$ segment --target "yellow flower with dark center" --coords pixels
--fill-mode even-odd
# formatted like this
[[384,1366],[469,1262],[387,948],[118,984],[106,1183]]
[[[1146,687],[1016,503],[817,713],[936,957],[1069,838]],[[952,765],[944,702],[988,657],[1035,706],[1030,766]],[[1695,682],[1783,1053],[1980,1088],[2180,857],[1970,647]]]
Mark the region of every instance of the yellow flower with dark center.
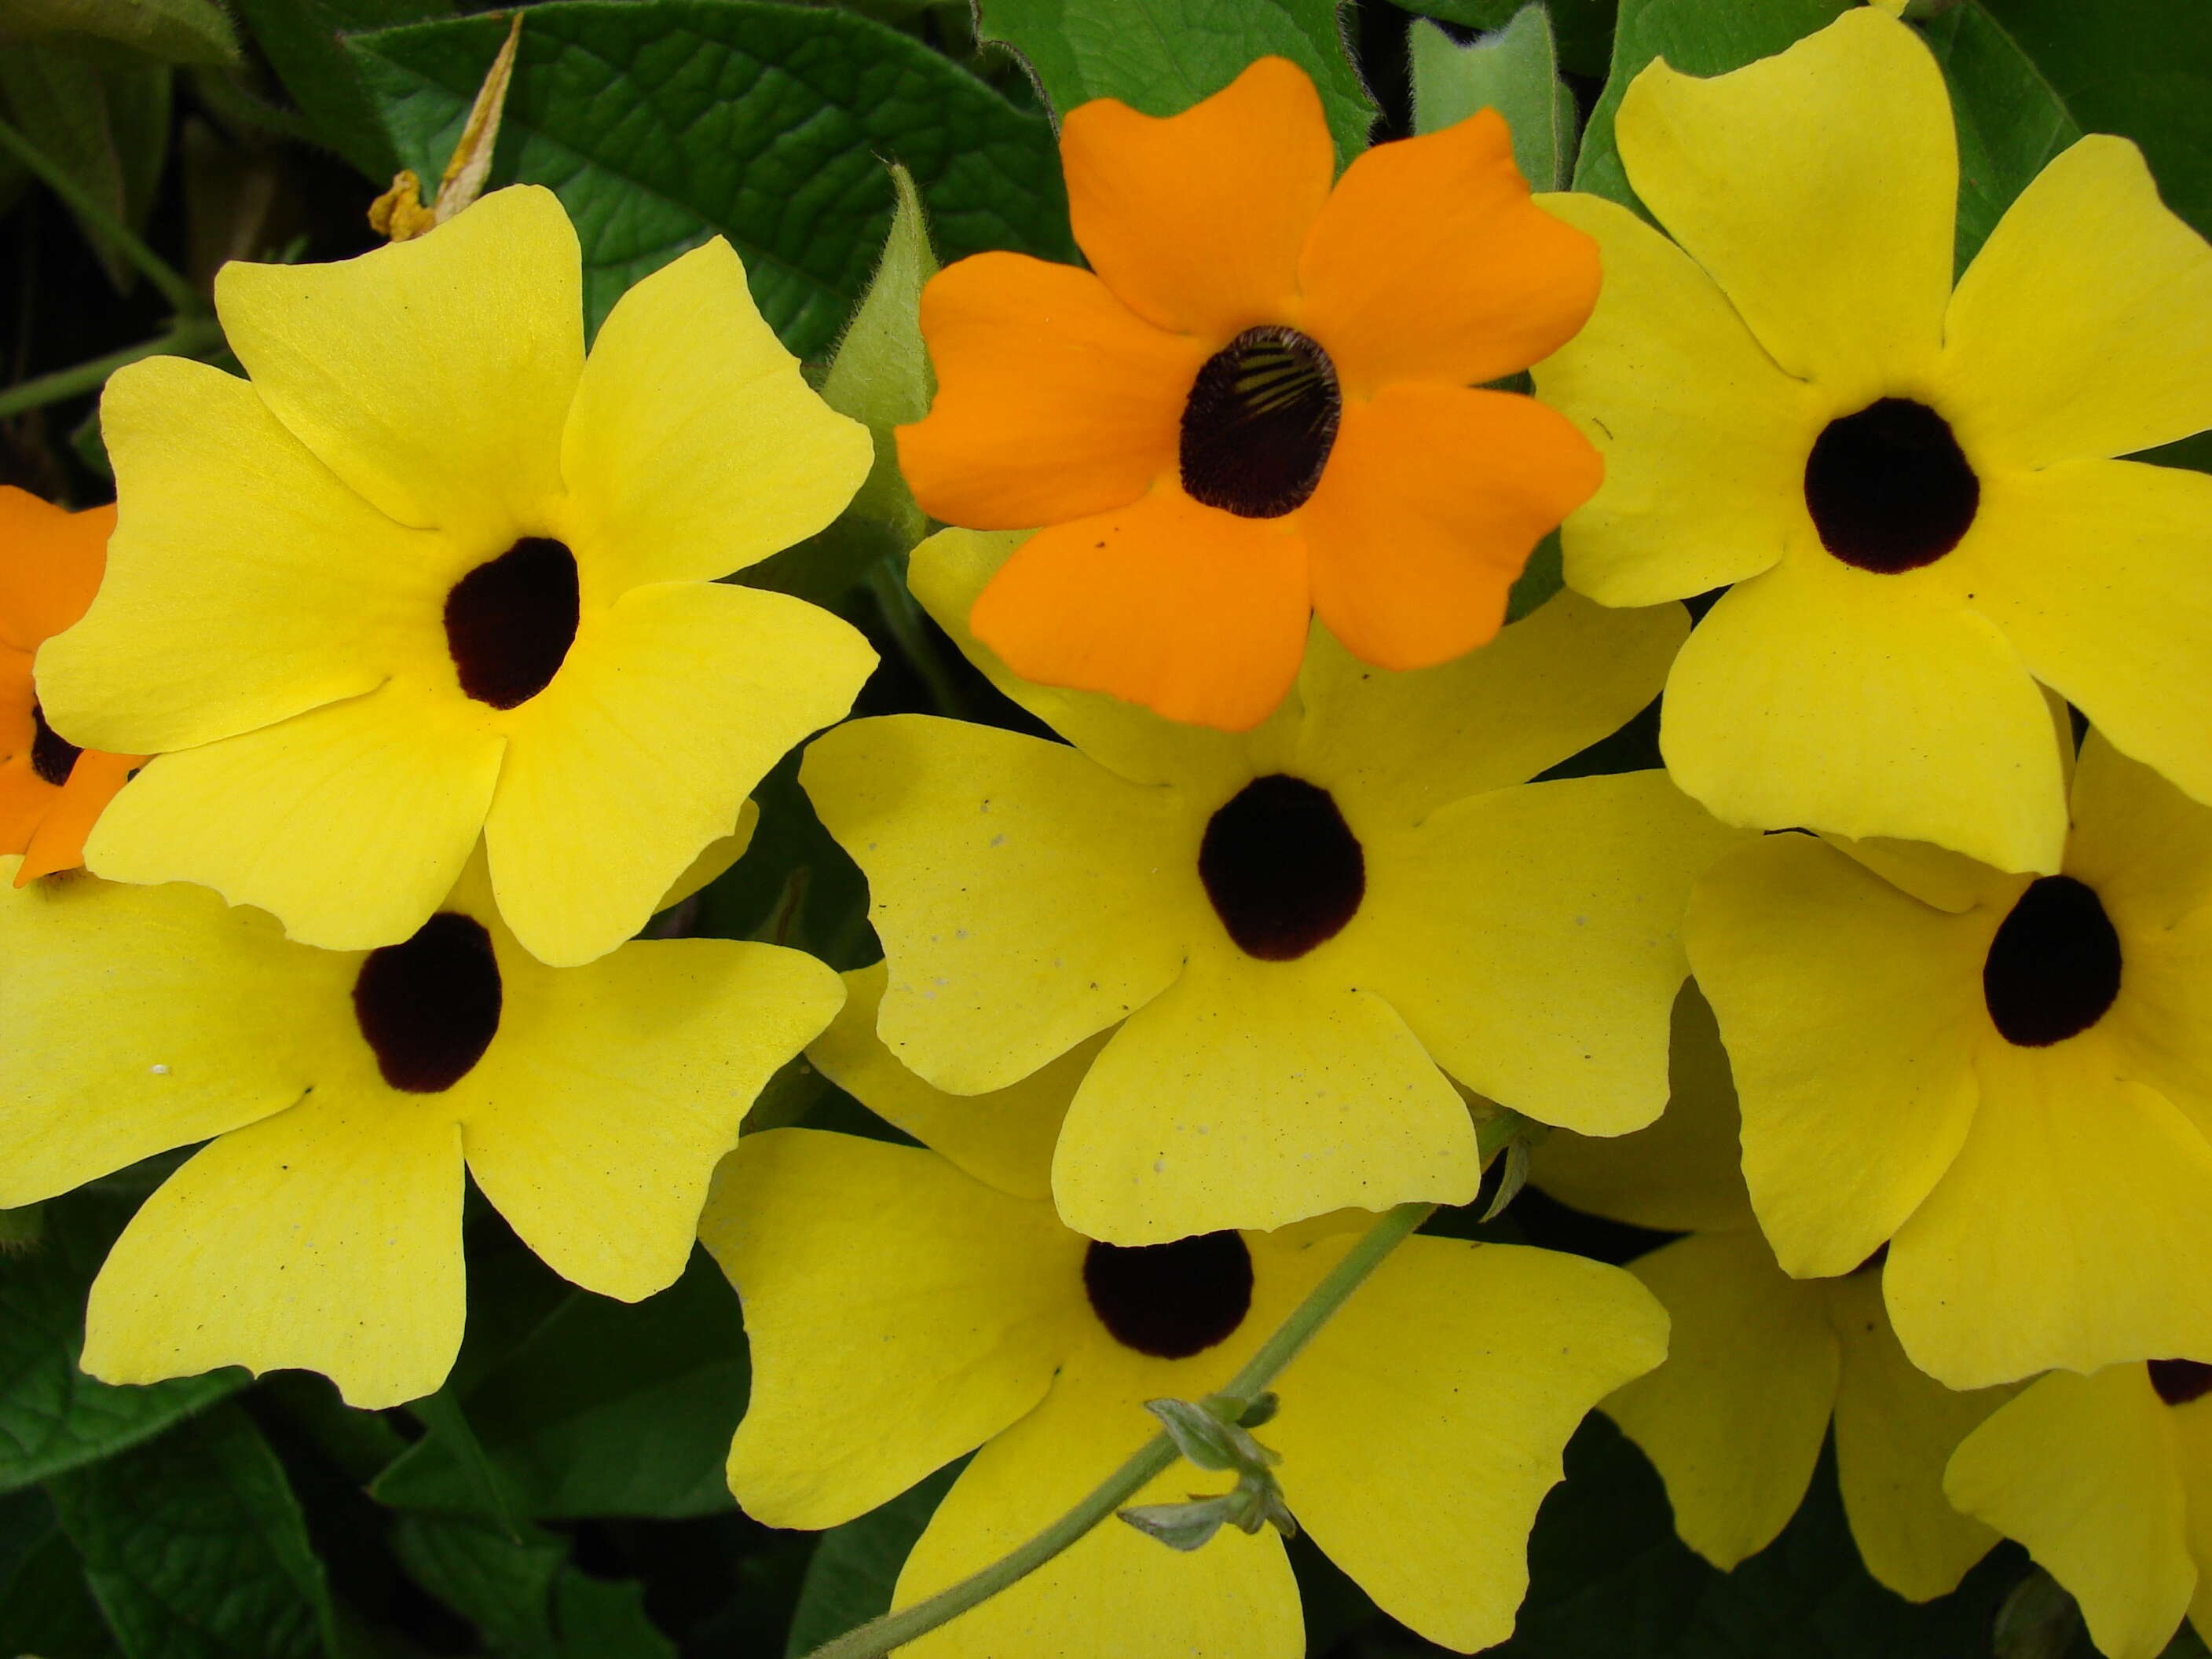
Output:
[[755,309],[738,258],[717,238],[641,282],[613,308],[586,361],[577,240],[551,193],[524,186],[489,195],[430,234],[331,266],[227,265],[216,295],[228,340],[252,379],[171,358],[119,370],[102,405],[121,498],[106,583],[83,622],[41,651],[39,681],[49,716],[74,742],[161,755],[110,807],[86,848],[98,873],[138,883],[192,880],[275,913],[301,941],[346,951],[398,943],[426,921],[482,840],[501,915],[529,951],[554,964],[586,963],[630,936],[703,845],[731,832],[748,790],[791,744],[842,716],[874,659],[854,629],[798,599],[714,581],[823,527],[848,501],[872,460],[866,431],[823,406]]
[[1704,999],[1688,988],[1676,1006],[1673,1093],[1665,1114],[1652,1127],[1608,1141],[1555,1133],[1534,1152],[1531,1183],[1577,1208],[1643,1227],[1688,1233],[1629,1265],[1668,1310],[1672,1328],[1667,1363],[1610,1396],[1601,1407],[1649,1456],[1664,1480],[1677,1528],[1686,1542],[1723,1571],[1768,1546],[1799,1508],[1832,1422],[1837,1472],[1846,1518],[1869,1571],[1899,1595],[1918,1601],[1948,1593],[1997,1540],[1989,1528],[1956,1511],[1942,1495],[1944,1465],[1960,1440],[2009,1397],[2005,1389],[1954,1393],[1915,1369],[1899,1347],[1882,1300],[1881,1255],[1838,1278],[1795,1280],[1784,1273],[1757,1228],[1737,1163],[1738,1120],[1727,1059]]
[[[811,1051],[833,1075],[911,1131],[965,1121],[959,1157],[802,1129],[750,1136],[722,1165],[700,1231],[742,1295],[754,1368],[750,1402],[730,1451],[729,1483],[747,1512],[773,1526],[827,1528],[876,1507],[947,1462],[979,1446],[903,1565],[893,1604],[915,1601],[994,1559],[1057,1517],[1135,1451],[1157,1427],[1143,1402],[1218,1390],[1358,1237],[1360,1218],[1331,1217],[1271,1233],[1225,1231],[1129,1249],[1082,1238],[1054,1217],[1042,1125],[1066,1107],[1078,1078],[1069,1070],[993,1103],[945,1097],[906,1075],[870,1033],[866,975],[854,975],[855,1007]],[[1666,1320],[1650,1297],[1620,1270],[1550,1251],[1417,1237],[1404,1242],[1278,1378],[1281,1412],[1261,1431],[1299,1525],[1387,1611],[1431,1639],[1468,1651],[1504,1639],[1526,1584],[1525,1538],[1575,1425],[1600,1395],[1662,1358]],[[1304,1649],[1297,1592],[1278,1537],[1225,1528],[1194,1553],[1179,1553],[1111,1518],[1036,1573],[900,1652],[918,1659],[1046,1653],[1100,1659],[1201,1651],[1221,1659],[1295,1659]],[[1180,1465],[1156,1479],[1134,1502],[1172,1502],[1231,1482]]]
[[1616,613],[1565,595],[1458,663],[1399,676],[1368,668],[1317,630],[1293,698],[1243,736],[1177,725],[1097,693],[1051,690],[1016,681],[963,628],[969,605],[1012,540],[947,531],[915,551],[912,581],[924,605],[996,682],[1074,745],[921,715],[854,721],[813,744],[800,775],[824,823],[866,872],[890,968],[879,1029],[898,1057],[937,1086],[963,1094],[1000,1090],[1117,1024],[1085,1073],[1055,1155],[1054,1194],[1070,1226],[1123,1245],[1234,1226],[1269,1229],[1340,1206],[1469,1200],[1480,1182],[1474,1127],[1445,1073],[1544,1121],[1609,1134],[1641,1126],[1663,1104],[1668,1009],[1685,969],[1674,933],[1690,879],[1735,838],[1656,772],[1521,784],[1614,730],[1649,700],[1685,626],[1677,607]]
[[231,1364],[323,1370],[355,1406],[381,1407],[436,1390],[454,1359],[465,1312],[461,1231],[464,1170],[547,1264],[588,1290],[631,1301],[668,1285],[683,1269],[712,1170],[766,1078],[826,1024],[842,999],[834,974],[804,953],[766,945],[700,939],[634,943],[586,967],[552,970],[520,947],[499,916],[479,857],[437,910],[404,942],[365,952],[327,952],[288,941],[271,918],[185,884],[126,887],[87,877],[54,878],[0,896],[0,1042],[10,1060],[0,1093],[0,1207],[32,1203],[167,1149],[208,1141],[148,1200],[113,1248],[91,1291],[83,1365],[105,1381],[137,1383]]
[[1662,748],[1680,784],[1730,823],[1935,842],[2009,871],[2057,871],[2066,825],[2060,744],[2043,687],[2071,700],[2122,750],[2212,801],[2211,477],[2114,459],[2212,427],[2212,247],[2166,209],[2134,145],[2101,135],[2077,142],[2027,185],[1953,289],[1957,160],[1952,109],[1932,56],[1906,25],[1862,7],[1780,55],[1707,81],[1656,64],[1635,81],[1619,110],[1619,145],[1631,182],[1674,240],[1623,209],[1588,196],[1546,197],[1541,204],[1599,239],[1607,282],[1590,325],[1534,372],[1539,393],[1579,424],[1606,456],[1607,482],[1563,530],[1567,580],[1603,603],[1640,605],[1729,586],[1690,638],[1668,682]]
[[2148,1354],[2212,1352],[2212,812],[2091,733],[2070,792],[2074,828],[2059,874],[2037,878],[1999,872],[1926,845],[1873,842],[1844,849],[1802,835],[1769,836],[1729,854],[1698,884],[1683,930],[1698,981],[1717,1012],[1741,1100],[1743,1169],[1759,1218],[1784,1269],[1806,1278],[1845,1274],[1888,1240],[1884,1296],[1904,1348],[1924,1370],[1958,1389],[2014,1380],[2051,1366],[2084,1371]]
[[2037,1562],[2075,1598],[2095,1646],[2109,1659],[2154,1659],[2166,1650],[2185,1615],[2201,1637],[2212,1641],[2212,1364],[2185,1358],[2115,1365],[2087,1376],[2054,1371],[2027,1388],[1962,1443],[1950,1462],[1944,1485],[1954,1503],[2027,1547]]

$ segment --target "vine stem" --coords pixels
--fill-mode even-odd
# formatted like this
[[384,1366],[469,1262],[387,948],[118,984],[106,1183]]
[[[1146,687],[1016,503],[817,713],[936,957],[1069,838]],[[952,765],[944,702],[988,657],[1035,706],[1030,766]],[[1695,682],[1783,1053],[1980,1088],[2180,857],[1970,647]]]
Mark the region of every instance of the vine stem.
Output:
[[0,119],[0,149],[5,149],[60,196],[82,220],[114,242],[124,256],[149,280],[182,318],[206,312],[206,303],[181,275],[58,165],[9,123]]
[[202,314],[179,317],[173,326],[163,335],[103,357],[45,374],[0,390],[0,420],[100,388],[114,371],[150,356],[167,353],[194,357],[222,343],[223,335],[213,319]]
[[[921,1601],[873,1620],[814,1650],[807,1659],[878,1659],[1007,1589],[1077,1542],[1176,1462],[1179,1453],[1164,1431],[1151,1439],[1088,1496],[1048,1527],[993,1564]],[[1219,1392],[1247,1402],[1262,1393],[1384,1259],[1435,1212],[1436,1204],[1412,1201],[1389,1209],[1328,1273]],[[1516,1133],[1522,1121],[1516,1114],[1503,1111],[1480,1127],[1480,1155],[1485,1164]]]

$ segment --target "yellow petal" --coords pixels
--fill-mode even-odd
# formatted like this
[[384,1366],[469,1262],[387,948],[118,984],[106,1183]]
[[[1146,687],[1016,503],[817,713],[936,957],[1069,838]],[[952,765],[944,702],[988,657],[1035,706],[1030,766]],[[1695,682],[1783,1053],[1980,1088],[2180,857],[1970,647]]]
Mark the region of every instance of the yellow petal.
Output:
[[1800,1276],[1831,1277],[1856,1268],[1913,1212],[1951,1164],[1973,1121],[1977,1096],[1972,1045],[1989,1024],[1981,1001],[1981,969],[1990,928],[1985,920],[1938,912],[1894,890],[1841,854],[1807,836],[1767,836],[1731,854],[1697,885],[1683,928],[1692,968],[1714,1010],[1732,1062],[1742,1116],[1743,1170],[1758,1215],[1785,1270]]
[[799,365],[758,314],[739,258],[719,236],[637,283],[615,306],[599,331],[579,381],[559,450],[580,544],[588,547],[590,580],[607,584],[611,593],[643,581],[713,579],[755,562],[823,529],[844,508],[871,466],[874,450],[865,426],[833,412],[802,380]]
[[1709,272],[1769,353],[1788,374],[1820,381],[1839,414],[1852,411],[1927,368],[1940,348],[1953,267],[1958,161],[1948,94],[1933,57],[1911,28],[1877,10],[1861,8],[1778,54],[1710,80],[1682,76],[1658,59],[1632,82],[1617,115],[1618,143],[1632,185],[1680,244]]
[[1841,1343],[1843,1364],[1834,1406],[1838,1474],[1846,1514],[1863,1559],[1876,1579],[1909,1601],[1923,1601],[1948,1593],[1997,1540],[1996,1532],[1952,1507],[1942,1491],[1945,1465],[1961,1440],[2011,1396],[2005,1389],[1954,1393],[1914,1368],[1896,1340],[1884,1306],[1881,1273],[1869,1270],[1822,1284],[1827,1310]]
[[1668,1013],[1687,969],[1675,933],[1692,882],[1736,836],[1674,788],[1662,772],[1648,772],[1552,781],[1481,795],[1434,813],[1413,834],[1367,842],[1368,890],[1352,975],[1395,1007],[1444,1070],[1488,1097],[1544,1121],[1588,1133],[1621,1133],[1652,1121],[1666,1102]]
[[440,528],[489,557],[539,526],[547,506],[562,494],[561,436],[583,362],[580,260],[575,234],[556,197],[540,186],[516,186],[486,196],[433,234],[331,264],[225,264],[216,280],[216,303],[228,339],[270,411],[343,482],[403,525]]
[[757,805],[749,798],[741,804],[735,830],[709,842],[662,896],[653,908],[656,915],[671,909],[699,893],[726,872],[748,848],[759,817]]
[[1581,332],[1532,370],[1538,396],[1571,418],[1605,459],[1605,481],[1595,495],[1568,518],[1561,532],[1565,571],[1571,586],[1609,605],[1640,605],[1689,596],[1757,574],[1813,533],[1803,507],[1802,475],[1812,443],[1832,411],[1818,392],[1778,369],[1710,277],[1684,252],[1628,210],[1591,195],[1540,196],[1543,207],[1599,240],[1606,276],[1595,312]]
[[290,1107],[318,1080],[317,1045],[353,1039],[347,996],[355,963],[287,944],[273,920],[256,909],[227,909],[214,893],[183,884],[133,888],[83,877],[0,890],[0,1048],[9,1058],[0,1098],[0,1206],[14,1207],[60,1193],[156,1152],[203,1140]]
[[1823,554],[1791,561],[1727,592],[1694,629],[1671,672],[1662,710],[1662,750],[1678,783],[1725,821],[1767,830],[1802,826],[1850,836],[1930,841],[2007,870],[2056,871],[2064,838],[2065,812],[2059,746],[2041,694],[2005,634],[1974,611],[1959,610],[1917,578],[1863,573]]
[[1174,986],[1131,1015],[1091,1066],[1067,1115],[1054,1162],[1054,1191],[1062,1217],[1080,1233],[1121,1244],[1150,1243],[1224,1228],[1272,1229],[1347,1206],[1377,1211],[1414,1198],[1459,1204],[1473,1199],[1481,1176],[1474,1128],[1463,1103],[1386,1000],[1348,985],[1340,959],[1326,950],[1291,963],[1244,959],[1224,946],[1196,953]]
[[1949,1464],[1944,1488],[1954,1504],[2019,1541],[2080,1602],[2090,1634],[2106,1659],[2156,1659],[2179,1626],[2199,1575],[2184,1546],[2184,1502],[2173,1432],[2142,1365],[2128,1364],[2086,1376],[2056,1371],[2000,1410],[1963,1443]]
[[[2071,801],[2074,831],[2068,848],[2067,871],[2093,886],[2131,951],[2149,935],[2179,927],[2212,901],[2212,810],[2186,796],[2150,768],[2126,756],[2100,731],[2092,729],[2083,741]],[[2126,988],[2129,1000],[2136,995],[2139,985],[2132,975]]]
[[[45,643],[37,661],[41,701],[59,730],[88,746],[129,753],[160,753],[229,737],[369,690],[423,653],[414,635],[436,629],[446,590],[470,562],[437,535],[401,528],[344,486],[278,423],[246,382],[198,362],[157,357],[123,368],[107,383],[100,422],[124,497],[100,593],[82,623]],[[429,637],[442,655],[442,630]]]
[[330,950],[364,950],[407,939],[452,888],[477,838],[501,766],[501,741],[465,705],[393,682],[371,693],[201,748],[159,757],[112,801],[87,841],[86,861],[96,872],[128,882],[195,881],[214,888],[233,903],[258,905],[278,916],[290,938]]
[[1018,1197],[1045,1200],[1051,1196],[1050,1162],[1063,1119],[1078,1085],[1107,1038],[1104,1033],[1086,1039],[1028,1077],[1004,1089],[976,1096],[952,1096],[931,1086],[896,1059],[876,1034],[878,1007],[889,975],[884,963],[845,973],[847,1000],[834,1022],[807,1048],[807,1058],[825,1077],[883,1118],[925,1143],[972,1177]]
[[908,714],[849,723],[809,748],[800,777],[821,819],[869,878],[873,920],[890,965],[878,1029],[893,1054],[937,1086],[965,1094],[1002,1089],[1158,996],[1176,977],[1189,928],[1210,922],[1195,874],[1196,836],[1168,790],[1133,786],[1068,747],[990,728]]
[[1960,282],[1945,320],[1943,375],[1962,437],[1976,457],[2020,469],[2148,449],[2212,427],[2212,246],[2165,206],[2139,149],[2127,139],[2093,133],[2053,160],[2013,202]]
[[108,1382],[143,1382],[239,1364],[258,1372],[297,1366],[329,1375],[350,1406],[380,1409],[435,1391],[447,1377],[463,1331],[465,1297],[461,1231],[463,1181],[459,1128],[437,1100],[402,1098],[364,1079],[325,1085],[299,1106],[215,1139],[154,1193],[118,1240],[89,1295],[83,1366]]
[[2197,1583],[2188,1616],[2201,1639],[2212,1624],[2212,1575],[2206,1571],[2212,1564],[2212,1411],[2200,1400],[2172,1410],[2167,1420],[2178,1449],[2177,1464],[2183,1487],[2186,1513],[2186,1547],[2197,1569]]
[[1818,1460],[1836,1396],[1839,1352],[1820,1288],[1788,1279],[1756,1231],[1692,1235],[1638,1260],[1630,1269],[1662,1303],[1672,1323],[1666,1364],[1608,1399],[1603,1408],[1651,1460],[1665,1483],[1678,1532],[1693,1549],[1725,1571],[1769,1544],[1795,1513]]
[[532,1249],[563,1276],[602,1295],[631,1302],[671,1285],[684,1268],[715,1162],[737,1142],[739,1121],[769,1076],[830,1021],[842,994],[833,971],[804,953],[769,945],[704,939],[638,942],[578,969],[544,970],[516,948],[501,951],[502,997],[498,1041],[453,1091],[468,1167],[481,1189]]
[[862,636],[839,617],[786,595],[723,584],[656,583],[631,592],[583,628],[556,679],[518,713],[484,830],[501,913],[522,944],[542,961],[562,967],[593,960],[635,933],[705,846],[728,833],[749,792],[793,744],[842,717],[876,660]]
[[1656,1365],[1666,1352],[1667,1320],[1653,1299],[1618,1268],[1547,1251],[1416,1237],[1400,1247],[1283,1374],[1281,1410],[1261,1437],[1282,1455],[1288,1498],[1313,1540],[1386,1611],[1430,1639],[1465,1652],[1492,1645],[1510,1636],[1526,1583],[1526,1541],[1540,1499],[1560,1480],[1562,1448],[1586,1412],[1610,1390]]
[[[1823,834],[1821,840],[1861,864],[1893,887],[1936,908],[1960,915],[1980,904],[2011,908],[2021,890],[2021,881],[1966,856],[1929,843],[1878,836],[1858,840],[1835,834]],[[2070,729],[2063,740],[2070,746]]]
[[699,1233],[743,1297],[753,1367],[750,1401],[730,1450],[730,1486],[749,1514],[772,1526],[823,1528],[865,1512],[1013,1423],[1042,1398],[1074,1337],[1069,1316],[1081,1308],[1084,1242],[1060,1225],[1048,1206],[1015,1199],[975,1182],[928,1152],[814,1131],[775,1130],[747,1138],[720,1169]]

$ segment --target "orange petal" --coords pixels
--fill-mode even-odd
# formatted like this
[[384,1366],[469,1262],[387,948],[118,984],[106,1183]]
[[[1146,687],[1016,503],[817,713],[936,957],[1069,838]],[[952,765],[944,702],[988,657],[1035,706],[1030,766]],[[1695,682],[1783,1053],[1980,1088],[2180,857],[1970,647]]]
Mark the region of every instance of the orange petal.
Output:
[[1331,188],[1334,155],[1319,99],[1305,73],[1285,59],[1270,57],[1255,62],[1225,88],[1175,117],[1152,118],[1111,98],[1091,101],[1068,113],[1060,142],[1074,236],[1095,270],[1124,304],[1161,327],[1200,336],[1215,349],[1249,325],[1287,320],[1294,301],[1299,252]]
[[930,281],[920,303],[921,325],[939,384],[927,417],[897,429],[900,464],[920,505],[935,519],[977,530],[1021,529],[1083,517],[1130,504],[1176,464],[1181,410],[1206,349],[1139,319],[1091,273],[1006,252],[990,252],[958,261]]
[[22,651],[33,651],[40,641],[75,623],[89,604],[102,576],[106,540],[113,527],[115,510],[112,505],[72,514],[13,486],[0,486],[0,641]]
[[1562,416],[1524,396],[1462,388],[1400,384],[1365,404],[1347,404],[1327,471],[1315,495],[1298,514],[1310,549],[1314,607],[1337,638],[1364,661],[1395,671],[1429,666],[1454,658],[1493,637],[1502,620],[1508,591],[1538,540],[1597,489],[1603,470],[1595,451]]
[[1376,146],[1352,161],[1313,228],[1300,264],[1304,327],[1331,354],[1347,398],[1365,396],[1394,381],[1414,380],[1471,386],[1524,368],[1558,349],[1582,326],[1595,304],[1601,266],[1595,240],[1535,206],[1513,160],[1507,125],[1494,110],[1486,109],[1438,133]]
[[1237,732],[1255,726],[1275,708],[1292,683],[1302,659],[1309,617],[1305,550],[1291,520],[1247,520],[1198,504],[1170,482],[1127,507],[1042,531],[1019,547],[976,599],[970,615],[971,630],[1020,676],[1048,685],[1103,691],[1146,706],[1170,719]]
[[84,750],[79,755],[64,785],[54,795],[44,816],[30,836],[14,881],[19,888],[37,877],[82,866],[84,839],[109,802],[147,757]]

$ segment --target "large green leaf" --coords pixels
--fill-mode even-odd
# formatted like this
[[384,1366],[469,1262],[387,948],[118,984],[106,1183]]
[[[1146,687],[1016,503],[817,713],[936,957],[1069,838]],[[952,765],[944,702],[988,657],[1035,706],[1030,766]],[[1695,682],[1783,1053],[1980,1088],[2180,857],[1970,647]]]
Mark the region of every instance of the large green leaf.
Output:
[[[947,258],[1002,246],[1058,258],[1072,254],[1058,163],[1048,126],[909,36],[841,11],[728,0],[559,0],[529,9],[505,113],[494,182],[533,181],[554,187],[574,219],[584,251],[587,311],[593,325],[630,284],[714,234],[725,234],[744,258],[762,311],[793,350],[806,356],[825,348],[853,313],[892,218],[893,189],[883,161],[899,161],[915,178]],[[442,167],[506,28],[501,20],[480,16],[357,36],[351,44],[406,164],[432,179]]]
[[[315,136],[381,189],[399,165],[392,143],[341,35],[346,31],[388,27],[445,14],[451,9],[450,0],[231,0],[237,12]],[[441,154],[422,175],[434,184],[447,159]]]
[[799,1659],[828,1641],[888,1611],[896,1579],[908,1553],[964,1464],[964,1459],[939,1469],[878,1509],[823,1533],[810,1560],[786,1644],[787,1659]]
[[2081,136],[2082,130],[2048,80],[1978,0],[1966,0],[1928,23],[1924,34],[1944,72],[1951,91],[1959,142],[1960,196],[1956,260],[1960,270],[1971,261],[2008,204],[2045,165]]
[[239,61],[238,40],[228,17],[216,0],[11,0],[7,30],[16,40],[76,34],[126,46],[162,61],[181,64],[228,64]]
[[1062,113],[1091,99],[1112,96],[1149,115],[1176,114],[1224,87],[1251,63],[1262,56],[1280,55],[1307,70],[1320,93],[1340,159],[1364,149],[1376,108],[1346,52],[1338,0],[978,0],[979,33],[1012,47],[1025,59],[1054,109]]
[[0,1499],[0,1652],[36,1654],[42,1659],[111,1659],[118,1650],[84,1581],[81,1559],[55,1519],[49,1499],[33,1489]]
[[1437,131],[1487,106],[1498,109],[1511,131],[1516,164],[1534,191],[1564,189],[1571,173],[1577,117],[1572,95],[1558,78],[1555,49],[1548,15],[1540,0],[1532,0],[1498,33],[1461,46],[1434,24],[1416,21],[1409,36],[1415,131]]
[[82,1345],[85,1301],[89,1285],[131,1209],[128,1202],[98,1192],[86,1192],[44,1206],[45,1237],[38,1245],[18,1253],[0,1253],[0,1492],[14,1490],[134,1446],[244,1386],[246,1375],[234,1369],[145,1386],[112,1386],[88,1378],[76,1364]]
[[[167,156],[173,72],[169,65],[89,44],[81,47],[58,41],[9,46],[0,51],[0,112],[98,208],[133,231],[143,228]],[[79,222],[117,288],[127,290],[137,276],[110,235],[88,219]]]

